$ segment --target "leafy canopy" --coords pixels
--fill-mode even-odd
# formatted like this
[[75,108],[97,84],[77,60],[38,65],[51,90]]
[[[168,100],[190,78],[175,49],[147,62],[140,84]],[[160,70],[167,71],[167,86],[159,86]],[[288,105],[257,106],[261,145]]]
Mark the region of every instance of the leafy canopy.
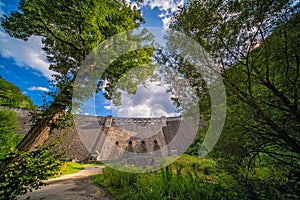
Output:
[[42,0],[21,0],[18,11],[10,13],[10,15],[2,17],[2,25],[6,31],[10,36],[26,40],[32,36],[42,36],[43,49],[47,55],[48,60],[50,64],[50,69],[57,73],[55,75],[55,85],[62,96],[54,101],[60,101],[64,104],[70,105],[72,85],[84,60],[89,53],[102,42],[119,33],[139,27],[140,23],[144,22],[139,10],[131,8],[125,1],[111,0],[95,1],[97,0],[74,0],[68,1],[60,0],[56,1]]
[[13,84],[8,82],[2,78],[0,76],[0,105],[4,106],[8,106],[21,108],[36,109],[36,107],[33,103],[29,97],[23,95],[19,88],[17,87]]

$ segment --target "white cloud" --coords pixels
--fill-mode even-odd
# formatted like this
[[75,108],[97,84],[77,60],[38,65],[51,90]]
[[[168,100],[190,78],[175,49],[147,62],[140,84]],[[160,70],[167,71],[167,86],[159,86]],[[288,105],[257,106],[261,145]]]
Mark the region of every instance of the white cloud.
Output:
[[108,106],[104,106],[104,108],[107,110],[109,110],[113,107],[109,105]]
[[[40,72],[44,76],[48,79],[52,79],[53,71],[49,70],[49,65],[47,62],[46,56],[42,49],[43,45],[41,41],[41,37],[33,36],[28,39],[28,41],[25,41],[18,39],[10,37],[9,35],[5,33],[2,27],[0,27],[0,56],[7,58],[12,58],[18,66],[23,67],[28,67],[36,70]],[[5,4],[0,0],[0,16],[6,14],[2,8],[7,7],[7,9],[12,10],[11,5]]]
[[33,91],[38,91],[49,92],[50,90],[49,89],[45,87],[40,87],[35,86],[28,88],[28,90]]
[[9,35],[0,30],[0,47],[1,45],[0,52],[1,56],[7,58],[12,58],[18,66],[25,67],[29,67],[33,69],[37,70],[42,73],[42,75],[49,79],[53,78],[51,76],[54,72],[48,69],[49,65],[47,62],[45,53],[41,50],[42,46],[41,37],[34,36],[29,38],[28,41],[25,41],[18,39],[10,37]]
[[168,11],[173,12],[177,11],[179,6],[182,6],[184,4],[184,0],[164,0],[166,1],[158,0],[144,0],[143,3],[143,5],[149,5],[151,9],[158,7],[161,11],[168,12]]
[[157,83],[148,82],[145,87],[140,85],[135,95],[129,95],[125,92],[121,92],[122,94],[122,101],[121,106],[116,106],[112,105],[112,109],[116,116],[123,117],[159,117],[164,116],[168,117],[172,116],[179,115],[179,113],[175,113],[176,108],[173,104],[170,93],[166,93],[167,87],[165,86],[158,86]]
[[139,3],[133,2],[130,0],[126,0],[126,4],[129,5],[131,2],[131,8],[137,7],[135,8],[139,9],[141,7],[137,4]]
[[158,16],[162,19],[165,30],[168,27],[170,20],[174,12],[178,11],[180,9],[177,7],[183,6],[186,1],[187,0],[144,0],[143,2],[143,6],[148,6],[152,9],[154,9],[156,6],[161,12],[162,13]]
[[162,28],[167,29],[168,28],[170,21],[172,17],[165,17],[163,18],[162,19],[163,25],[164,27]]

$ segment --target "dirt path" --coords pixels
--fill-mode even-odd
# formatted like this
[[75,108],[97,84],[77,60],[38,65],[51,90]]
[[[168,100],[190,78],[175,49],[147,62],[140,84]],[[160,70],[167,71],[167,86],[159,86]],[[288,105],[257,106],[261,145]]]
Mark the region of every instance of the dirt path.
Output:
[[89,166],[84,168],[85,169],[73,174],[66,175],[56,178],[45,181],[48,185],[45,186],[40,189],[19,197],[18,196],[17,200],[110,200],[111,198],[98,186],[92,183],[92,179],[91,175],[97,174],[102,172],[103,166]]

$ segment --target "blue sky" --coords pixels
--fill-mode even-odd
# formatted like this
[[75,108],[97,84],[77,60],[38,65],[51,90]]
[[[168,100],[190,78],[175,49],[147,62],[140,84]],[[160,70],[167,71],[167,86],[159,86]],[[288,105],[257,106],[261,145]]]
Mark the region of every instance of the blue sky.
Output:
[[[35,104],[41,106],[43,102],[43,92],[51,91],[55,90],[50,85],[52,71],[48,70],[48,65],[45,54],[41,49],[42,46],[40,37],[32,37],[26,42],[8,36],[4,31],[2,27],[0,27],[0,75],[6,80],[13,83],[19,87],[23,93],[31,98]],[[179,6],[183,4],[185,0],[144,0],[143,5],[141,8],[143,17],[147,20],[143,27],[166,27],[173,13],[177,10]],[[0,0],[0,14],[7,14],[12,10],[16,10],[19,0]],[[101,97],[98,97],[99,104],[107,109],[100,109],[100,115],[112,114],[110,103]],[[170,109],[170,103],[162,102],[155,102],[156,107],[166,107]],[[142,110],[148,105],[137,105],[138,107],[132,107],[127,109],[139,110],[141,112],[149,112]],[[145,91],[141,90],[141,93],[145,94]],[[160,90],[156,88],[158,92]],[[152,95],[158,95],[157,93]],[[172,111],[168,111],[169,114]]]

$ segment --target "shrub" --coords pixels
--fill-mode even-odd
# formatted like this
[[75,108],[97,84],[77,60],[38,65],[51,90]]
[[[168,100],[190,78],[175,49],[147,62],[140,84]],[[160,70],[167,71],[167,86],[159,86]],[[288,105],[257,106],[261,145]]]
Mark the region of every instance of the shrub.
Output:
[[0,180],[0,200],[9,199],[13,199],[17,196],[39,188],[43,185],[42,181],[47,179],[52,176],[58,174],[62,163],[56,158],[52,154],[48,148],[42,148],[39,150],[31,153],[14,151],[8,155],[9,158],[17,161],[11,164],[5,169],[1,169]]

